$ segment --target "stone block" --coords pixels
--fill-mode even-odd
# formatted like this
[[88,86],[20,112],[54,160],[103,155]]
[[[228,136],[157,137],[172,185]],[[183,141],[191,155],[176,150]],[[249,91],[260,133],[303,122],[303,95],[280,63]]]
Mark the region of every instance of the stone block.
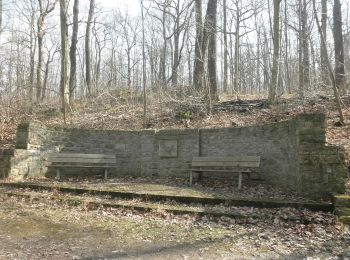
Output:
[[333,202],[336,208],[341,208],[345,207],[346,208],[350,208],[350,195],[336,195],[334,196],[333,197]]
[[339,221],[345,224],[350,225],[350,216],[340,216],[338,219]]

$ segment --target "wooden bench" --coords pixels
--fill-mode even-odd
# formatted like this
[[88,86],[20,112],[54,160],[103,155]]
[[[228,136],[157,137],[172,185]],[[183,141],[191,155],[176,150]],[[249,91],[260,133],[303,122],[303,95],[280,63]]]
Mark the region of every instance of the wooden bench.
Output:
[[46,162],[47,162],[46,166],[49,167],[57,168],[56,173],[56,178],[59,179],[60,177],[60,168],[104,168],[104,178],[107,179],[108,175],[108,169],[116,167],[116,154],[90,154],[68,153],[52,153],[47,155]]
[[212,172],[216,173],[227,172],[238,173],[238,188],[241,189],[242,185],[242,175],[246,173],[250,179],[250,173],[254,172],[259,173],[260,163],[260,156],[241,156],[239,157],[194,157],[192,161],[190,173],[190,185],[192,185],[193,179],[193,172]]

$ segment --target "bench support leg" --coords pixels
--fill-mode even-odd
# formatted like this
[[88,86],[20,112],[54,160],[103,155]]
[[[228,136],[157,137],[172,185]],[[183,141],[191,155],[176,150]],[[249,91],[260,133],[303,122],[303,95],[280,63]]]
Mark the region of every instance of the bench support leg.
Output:
[[56,173],[56,179],[60,179],[60,170],[61,169],[57,168]]
[[239,173],[238,185],[238,189],[241,189],[242,185],[242,173]]
[[194,172],[190,171],[190,184],[189,182],[190,186],[192,186],[193,180],[193,173]]
[[106,167],[104,170],[104,179],[107,180],[108,176],[108,170]]

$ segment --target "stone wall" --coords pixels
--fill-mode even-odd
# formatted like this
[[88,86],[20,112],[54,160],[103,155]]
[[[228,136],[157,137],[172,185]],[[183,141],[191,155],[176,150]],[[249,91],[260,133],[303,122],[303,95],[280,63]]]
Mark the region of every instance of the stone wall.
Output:
[[[313,195],[343,191],[346,174],[346,169],[344,163],[343,152],[339,147],[325,146],[325,116],[321,114],[301,115],[291,120],[260,126],[237,128],[203,129],[173,130],[117,131],[110,131],[58,128],[50,128],[34,123],[22,124],[18,128],[15,156],[11,160],[11,168],[10,177],[19,178],[29,176],[51,175],[44,166],[43,159],[48,152],[110,153],[116,154],[117,162],[117,168],[110,174],[121,175],[150,176],[167,176],[188,177],[190,164],[194,156],[225,156],[254,155],[261,156],[261,172],[265,182],[282,187]],[[87,174],[78,169],[75,173]],[[217,177],[224,175],[210,175]]]
[[14,154],[14,150],[6,149],[4,150],[0,150],[0,178],[7,178],[9,174],[10,168],[10,161]]

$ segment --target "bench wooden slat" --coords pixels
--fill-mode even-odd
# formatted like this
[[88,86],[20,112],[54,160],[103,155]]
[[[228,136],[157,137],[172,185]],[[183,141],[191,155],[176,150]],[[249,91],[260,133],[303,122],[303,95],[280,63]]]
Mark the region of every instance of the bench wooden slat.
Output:
[[260,162],[238,162],[234,161],[234,162],[223,161],[219,162],[211,161],[204,161],[198,162],[194,161],[196,162],[192,162],[192,167],[258,167],[260,166]]
[[209,161],[222,162],[226,162],[226,161],[230,162],[234,161],[235,162],[260,162],[260,156],[239,156],[235,157],[194,157],[192,161],[195,162],[205,162]]
[[100,159],[82,158],[48,158],[48,162],[55,163],[76,163],[95,164],[112,164],[116,163],[116,158],[110,159]]
[[77,158],[94,159],[114,159],[116,158],[115,154],[91,154],[73,153],[52,153],[47,155],[48,158]]

